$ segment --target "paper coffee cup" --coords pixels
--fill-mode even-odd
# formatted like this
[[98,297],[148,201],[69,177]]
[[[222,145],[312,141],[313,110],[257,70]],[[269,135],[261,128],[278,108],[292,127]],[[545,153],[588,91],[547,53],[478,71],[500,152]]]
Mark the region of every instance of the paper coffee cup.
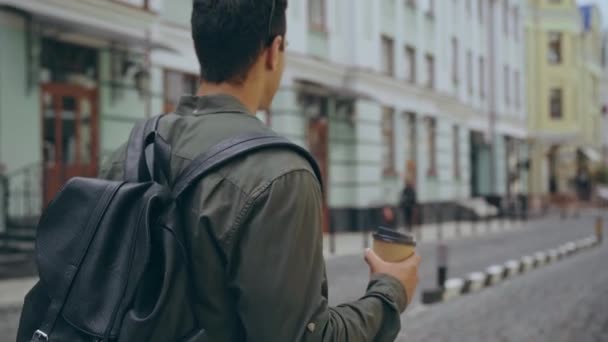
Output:
[[403,261],[412,256],[415,252],[416,244],[415,240],[411,234],[403,233],[390,229],[381,227],[373,235],[373,250],[381,259],[387,262],[395,263]]

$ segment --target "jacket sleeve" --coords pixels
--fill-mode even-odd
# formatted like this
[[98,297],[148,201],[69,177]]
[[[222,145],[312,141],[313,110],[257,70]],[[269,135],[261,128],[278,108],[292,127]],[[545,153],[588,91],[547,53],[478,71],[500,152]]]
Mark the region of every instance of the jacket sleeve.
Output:
[[317,181],[309,171],[302,170],[288,173],[271,182],[252,199],[242,222],[241,235],[236,238],[233,257],[229,265],[232,290],[237,294],[237,307],[248,341],[394,341],[400,329],[400,314],[405,308],[407,300],[404,289],[396,279],[386,275],[373,276],[364,296],[357,301],[332,308],[328,307],[325,265],[322,251],[321,210],[322,197]]

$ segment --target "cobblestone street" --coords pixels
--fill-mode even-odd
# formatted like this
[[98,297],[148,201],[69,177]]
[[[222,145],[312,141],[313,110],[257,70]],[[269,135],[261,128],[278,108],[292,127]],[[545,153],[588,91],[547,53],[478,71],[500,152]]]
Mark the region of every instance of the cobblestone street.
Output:
[[606,272],[606,260],[608,260],[608,246],[605,244],[600,247],[523,276],[482,292],[407,314],[403,317],[403,332],[398,341],[435,341],[465,342],[506,341],[597,342],[608,341],[608,272]]
[[[497,341],[522,341],[593,342],[608,341],[608,273],[605,265],[608,258],[608,244],[584,251],[569,258],[523,275],[497,286],[441,304],[427,306],[420,304],[419,298],[422,291],[435,286],[435,257],[436,242],[421,244],[418,248],[424,259],[420,273],[421,281],[416,298],[402,319],[403,329],[398,341],[452,341],[456,342]],[[450,277],[463,276],[470,272],[481,270],[494,263],[498,263],[540,250],[556,247],[571,240],[587,236],[593,232],[594,216],[584,214],[581,218],[562,220],[554,216],[544,219],[532,220],[522,229],[450,241]],[[330,303],[335,304],[356,299],[362,294],[368,279],[368,270],[361,255],[331,257],[327,262],[330,287]],[[15,305],[7,308],[0,308],[0,342],[13,341],[18,322],[19,310]]]

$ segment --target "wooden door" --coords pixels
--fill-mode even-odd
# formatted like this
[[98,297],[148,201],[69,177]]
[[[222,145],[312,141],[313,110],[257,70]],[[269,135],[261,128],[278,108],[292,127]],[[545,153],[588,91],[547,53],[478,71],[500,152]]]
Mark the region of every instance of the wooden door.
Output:
[[329,232],[329,218],[328,197],[328,193],[330,186],[328,180],[329,165],[328,164],[328,120],[324,117],[320,117],[309,120],[308,137],[308,145],[311,153],[316,159],[321,171],[324,185],[323,204],[323,232]]
[[96,98],[96,91],[77,86],[61,84],[47,84],[42,86],[42,136],[44,200],[46,205],[70,178],[77,177],[95,177],[98,169],[98,116]]

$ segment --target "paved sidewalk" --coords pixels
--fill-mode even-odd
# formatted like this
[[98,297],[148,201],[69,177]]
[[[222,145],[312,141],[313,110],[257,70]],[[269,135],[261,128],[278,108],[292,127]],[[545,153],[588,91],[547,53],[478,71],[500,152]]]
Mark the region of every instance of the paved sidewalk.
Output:
[[[525,226],[521,221],[493,221],[491,222],[481,222],[474,224],[471,222],[461,222],[458,226],[454,223],[446,223],[441,226],[441,230],[444,239],[449,240],[459,239],[468,237],[485,235],[505,231],[521,229]],[[25,295],[33,286],[38,279],[34,277],[14,279],[0,281],[0,310],[5,310],[20,307]],[[330,245],[329,236],[324,236],[324,253],[326,260],[339,256],[362,254],[364,249],[364,235],[361,233],[342,233],[335,236],[336,249],[334,254],[330,254]],[[420,231],[421,233],[417,238],[419,242],[428,242],[437,241],[439,231],[437,225],[427,225]],[[368,243],[370,247],[372,242],[371,234],[368,234]]]
[[26,294],[34,285],[38,278],[23,278],[21,279],[16,279],[6,280],[0,281],[0,310],[11,308],[19,308],[23,305],[23,300]]
[[[477,236],[483,236],[502,232],[526,229],[533,225],[536,220],[523,221],[519,220],[515,221],[511,220],[492,220],[475,222],[468,221],[456,222],[447,222],[440,225],[436,224],[430,224],[417,227],[416,233],[416,239],[418,243],[422,243],[435,242],[439,240],[455,240]],[[327,233],[324,237],[323,245],[325,258],[330,259],[334,257],[361,254],[366,247],[371,247],[372,241],[371,232],[365,233],[361,232],[335,233],[334,240],[335,247],[333,253],[331,250],[331,238]]]

